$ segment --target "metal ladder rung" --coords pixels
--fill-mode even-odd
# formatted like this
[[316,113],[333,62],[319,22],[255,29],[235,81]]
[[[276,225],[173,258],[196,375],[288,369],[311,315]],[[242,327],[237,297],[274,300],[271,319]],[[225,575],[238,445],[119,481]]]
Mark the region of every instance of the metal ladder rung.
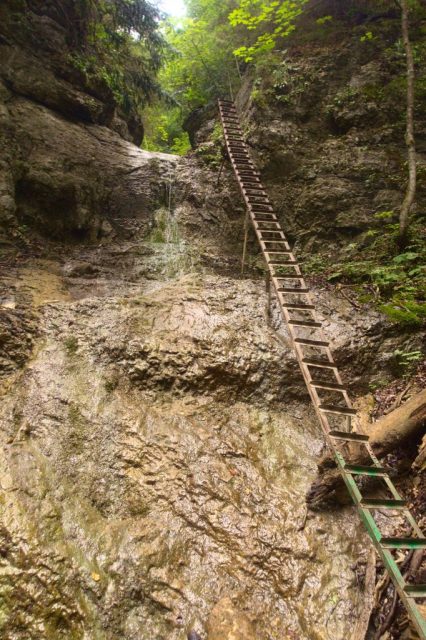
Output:
[[365,443],[369,442],[369,437],[364,435],[353,432],[343,432],[335,430],[331,430],[328,435],[333,438],[336,439],[347,441],[361,442],[365,442]]
[[379,542],[381,546],[385,548],[404,549],[422,549],[426,548],[426,538],[414,538],[392,537],[382,537]]
[[295,326],[311,328],[321,328],[322,326],[323,325],[319,322],[306,320],[290,320],[289,319],[288,324]]
[[357,412],[356,410],[349,407],[342,407],[335,405],[325,405],[321,404],[318,408],[322,411],[328,413],[340,415],[355,416]]
[[[283,307],[289,310],[315,310],[315,305],[311,304],[286,303],[282,303]],[[296,265],[297,261],[291,262],[293,261],[289,261],[289,264],[293,264]]]
[[311,339],[300,338],[296,338],[295,341],[298,344],[307,346],[320,347],[327,347],[329,346],[329,342],[327,341]]
[[367,498],[363,498],[359,504],[362,508],[373,509],[383,508],[388,509],[395,509],[400,510],[406,508],[408,504],[406,500],[398,499],[387,499]]
[[[310,290],[307,288],[303,288],[283,287],[279,287],[277,291],[280,293],[286,293],[295,294],[293,293],[301,294],[305,294],[309,293]],[[281,265],[285,263],[280,263]]]
[[[279,229],[275,230],[257,229],[257,230],[261,236],[261,240],[264,242],[273,242],[279,240],[285,240],[287,243],[284,233],[278,230]],[[272,234],[276,234],[277,237],[271,237]],[[265,237],[265,233],[269,234]]]
[[[342,384],[329,382],[325,382],[312,380],[309,384],[315,388],[326,390],[335,391],[347,391],[347,388]],[[333,432],[330,432],[330,436],[331,434]]]
[[[287,256],[287,255],[292,252],[289,250],[287,251],[265,251],[265,253],[269,256]],[[282,265],[286,263],[281,262],[278,262],[279,265],[284,266]],[[288,242],[286,242],[286,243],[288,247]],[[279,277],[281,276],[276,276]]]
[[[289,260],[285,262],[281,262],[277,261],[278,262],[268,261],[268,264],[270,264],[273,266],[284,266],[291,263],[292,259],[289,259]],[[282,255],[292,255],[292,251],[289,249],[290,250],[282,251],[279,253]],[[278,275],[273,275],[274,278],[278,278],[280,276]]]
[[[288,245],[288,242],[285,240],[275,240],[271,239],[267,240],[268,239],[262,239],[262,241],[265,245],[268,244],[283,244]],[[303,278],[303,276],[301,276],[299,277]]]
[[416,598],[422,598],[426,597],[426,584],[418,584],[416,585],[408,584],[404,587],[404,591],[409,597]]
[[302,363],[308,366],[312,366],[322,368],[333,369],[337,369],[337,367],[334,361],[324,360],[326,359],[312,358],[303,358]]
[[376,466],[360,465],[345,464],[344,469],[346,473],[357,475],[376,476],[387,476],[387,471],[385,468]]

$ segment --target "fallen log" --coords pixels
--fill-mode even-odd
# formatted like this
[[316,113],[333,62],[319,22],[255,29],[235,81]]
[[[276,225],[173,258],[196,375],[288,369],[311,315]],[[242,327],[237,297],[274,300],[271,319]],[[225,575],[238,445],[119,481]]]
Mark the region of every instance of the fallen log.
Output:
[[[370,438],[370,443],[376,456],[381,457],[396,450],[408,441],[416,438],[425,433],[426,415],[426,389],[414,396],[401,406],[372,424],[368,434]],[[309,508],[317,508],[331,502],[336,502],[342,504],[350,502],[340,474],[335,465],[333,456],[329,454],[319,462],[319,473],[309,490],[306,497],[306,501]],[[359,445],[346,445],[345,457],[351,464],[368,464],[371,460],[365,448]]]

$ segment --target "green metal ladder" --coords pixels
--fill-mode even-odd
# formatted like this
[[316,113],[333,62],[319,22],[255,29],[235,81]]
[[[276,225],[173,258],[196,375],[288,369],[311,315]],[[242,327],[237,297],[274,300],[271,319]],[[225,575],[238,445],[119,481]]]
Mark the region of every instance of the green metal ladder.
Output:
[[[422,616],[417,600],[426,597],[426,585],[410,584],[406,582],[391,551],[398,549],[426,549],[426,538],[390,478],[386,469],[381,466],[370,445],[368,437],[352,431],[351,419],[356,414],[333,358],[329,342],[324,334],[300,267],[290,247],[265,190],[245,142],[234,103],[227,100],[219,100],[219,108],[228,154],[247,206],[247,210],[269,271],[269,277],[272,282],[309,393],[328,445],[332,451],[345,484],[369,535],[421,639],[426,640],[426,619]],[[382,536],[373,514],[375,509],[399,510],[405,517],[411,528],[413,537],[395,538]],[[392,498],[372,499],[363,497],[355,479],[361,476],[376,476],[383,480]],[[343,444],[355,443],[366,448],[371,458],[372,465],[354,465],[345,461]]]

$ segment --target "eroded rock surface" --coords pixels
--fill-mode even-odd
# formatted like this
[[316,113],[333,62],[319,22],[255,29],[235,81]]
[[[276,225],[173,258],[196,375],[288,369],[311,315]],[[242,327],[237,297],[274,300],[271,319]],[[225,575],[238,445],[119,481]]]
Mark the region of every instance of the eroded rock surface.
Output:
[[[238,216],[228,212],[228,186],[215,199],[207,194],[212,176],[183,159],[174,183],[173,211],[143,207],[149,222],[139,221],[140,207],[122,217],[122,229],[94,245],[68,247],[65,254],[49,245],[49,258],[26,259],[12,274],[15,309],[35,310],[41,339],[25,369],[15,371],[1,408],[2,468],[1,534],[2,538],[2,635],[9,640],[69,639],[183,640],[192,629],[204,640],[219,637],[231,640],[237,629],[260,639],[345,637],[353,627],[365,602],[352,567],[366,546],[354,513],[307,515],[303,498],[315,474],[323,442],[303,389],[303,384],[274,308],[268,325],[264,283],[262,277],[235,278],[240,230],[231,233]],[[339,327],[338,344],[350,354],[353,343],[380,320],[374,316],[349,318],[350,310],[330,297],[323,307],[329,330]]]

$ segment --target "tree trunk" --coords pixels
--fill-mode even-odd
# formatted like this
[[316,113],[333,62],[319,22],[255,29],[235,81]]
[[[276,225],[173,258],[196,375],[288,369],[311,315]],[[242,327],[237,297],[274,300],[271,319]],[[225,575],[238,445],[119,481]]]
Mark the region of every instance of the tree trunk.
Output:
[[[395,450],[409,439],[414,438],[424,433],[426,421],[426,390],[417,394],[403,405],[374,423],[369,434],[371,445],[375,454],[380,457],[385,455]],[[350,502],[340,472],[336,469],[333,458],[330,454],[320,462],[318,476],[311,486],[306,499],[309,507],[314,508],[332,500],[339,503]],[[353,464],[373,464],[364,446],[353,445],[348,447],[349,454],[345,452],[345,458]]]
[[404,46],[406,55],[407,79],[407,102],[406,125],[406,134],[405,139],[407,147],[408,157],[408,183],[405,197],[400,210],[399,225],[399,237],[400,245],[403,246],[406,242],[409,224],[409,217],[416,193],[416,154],[414,132],[414,106],[415,76],[413,52],[409,34],[409,13],[408,0],[400,0],[401,12],[402,33]]

